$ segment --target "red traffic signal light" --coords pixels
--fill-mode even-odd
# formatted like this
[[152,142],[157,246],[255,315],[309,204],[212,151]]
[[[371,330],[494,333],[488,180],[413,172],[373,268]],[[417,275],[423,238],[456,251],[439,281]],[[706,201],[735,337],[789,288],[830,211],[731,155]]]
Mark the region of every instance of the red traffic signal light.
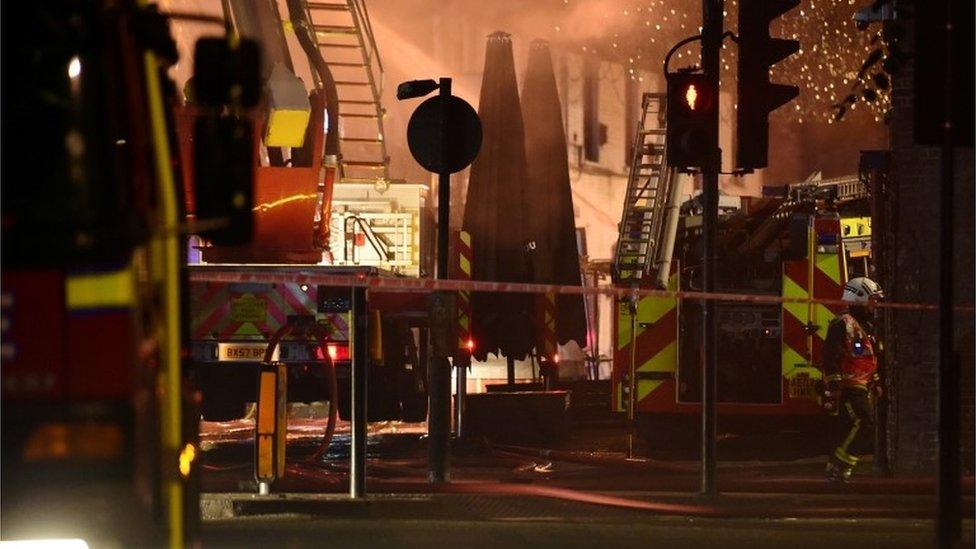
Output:
[[686,88],[685,95],[685,101],[690,111],[695,111],[698,96],[698,92],[695,84],[691,84]]
[[717,92],[703,74],[689,73],[673,73],[668,75],[667,118],[666,125],[667,147],[667,165],[683,169],[704,167],[707,159],[717,146],[717,137],[707,130],[717,107]]

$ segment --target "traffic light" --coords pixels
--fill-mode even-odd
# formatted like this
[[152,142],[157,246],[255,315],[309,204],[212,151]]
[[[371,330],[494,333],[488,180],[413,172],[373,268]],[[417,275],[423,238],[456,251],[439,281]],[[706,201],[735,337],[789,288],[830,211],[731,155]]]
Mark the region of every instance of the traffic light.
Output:
[[799,48],[799,41],[769,37],[769,26],[772,21],[799,5],[799,0],[740,0],[739,8],[737,140],[737,167],[741,169],[765,168],[768,163],[768,114],[799,95],[799,88],[795,86],[769,83],[769,74],[771,66],[797,52]]
[[695,73],[672,73],[667,75],[668,85],[666,119],[667,165],[681,169],[706,167],[709,157],[716,157],[717,137],[710,128],[718,106],[717,91],[703,74]]

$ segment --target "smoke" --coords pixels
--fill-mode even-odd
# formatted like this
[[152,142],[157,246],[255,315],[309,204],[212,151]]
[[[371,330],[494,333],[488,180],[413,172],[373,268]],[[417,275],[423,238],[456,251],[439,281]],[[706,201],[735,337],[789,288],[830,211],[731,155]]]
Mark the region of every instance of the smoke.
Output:
[[[529,2],[514,0],[373,0],[369,4],[388,78],[417,78],[444,74],[455,77],[455,90],[475,106],[483,68],[485,37],[494,30],[504,30],[512,35],[518,75],[523,75],[529,42],[539,37],[550,41],[554,52],[594,53],[601,58],[659,73],[666,50],[681,38],[697,33],[701,21],[700,3],[687,0],[651,0],[639,3],[610,0],[540,0]],[[763,185],[779,185],[804,179],[813,171],[822,171],[825,178],[856,173],[859,151],[887,147],[887,127],[865,112],[850,112],[843,124],[826,125],[822,122],[798,121],[789,104],[773,114],[770,126],[770,168],[742,178],[722,178],[723,189],[730,194],[759,194]],[[734,72],[735,44],[728,44],[725,52],[732,70],[723,71],[723,98],[731,108],[723,110],[723,144],[726,169],[730,169],[734,154]],[[390,123],[390,144],[397,150],[413,105],[396,104],[386,99]],[[428,177],[407,155],[405,159],[394,158],[394,165],[410,178]],[[698,47],[693,44],[681,50],[672,63],[675,67],[698,63]],[[790,83],[790,75],[777,74],[778,81]],[[734,28],[734,12],[727,18],[729,26]]]
[[[413,161],[405,141],[407,123],[419,100],[396,101],[395,86],[406,79],[453,77],[455,94],[477,106],[483,68],[485,39],[492,31],[503,30],[512,35],[517,74],[523,76],[530,41],[539,38],[549,40],[555,54],[566,51],[589,54],[659,74],[662,60],[669,46],[682,38],[697,33],[701,21],[700,2],[689,0],[648,0],[637,2],[614,0],[375,0],[366,1],[385,71],[383,101],[387,114],[384,120],[393,177],[415,182],[429,181],[429,174]],[[763,185],[774,185],[801,180],[814,171],[822,171],[825,177],[856,173],[858,151],[887,147],[887,127],[862,110],[849,112],[843,123],[828,125],[818,122],[798,123],[789,104],[770,117],[770,168],[742,179],[723,178],[723,187],[731,194],[756,194]],[[174,20],[172,27],[182,59],[171,72],[179,87],[192,72],[192,47],[198,37],[222,33],[219,26]],[[162,11],[221,15],[220,0],[161,0]],[[723,113],[723,144],[727,165],[733,157],[734,115]],[[723,97],[734,103],[734,44],[726,44],[732,70],[723,72]],[[697,47],[692,43],[673,60],[673,66],[684,66],[698,62]],[[776,80],[789,84],[792,76],[779,72]],[[734,4],[726,23],[734,29]],[[454,177],[462,182],[467,176],[462,173]],[[306,63],[295,64],[302,73]],[[298,75],[310,82],[310,75]],[[283,0],[278,0],[284,14]]]

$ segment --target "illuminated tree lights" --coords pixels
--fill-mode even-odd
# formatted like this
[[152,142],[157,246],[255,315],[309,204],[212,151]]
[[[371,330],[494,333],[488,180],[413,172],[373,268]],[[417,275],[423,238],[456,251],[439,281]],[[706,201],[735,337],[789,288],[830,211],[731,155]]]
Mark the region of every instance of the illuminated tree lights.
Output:
[[[771,81],[800,87],[800,96],[776,114],[799,122],[842,123],[848,119],[837,117],[839,109],[846,113],[863,109],[879,123],[890,107],[890,92],[883,74],[883,60],[888,54],[888,44],[879,29],[857,30],[852,17],[860,7],[861,0],[801,0],[800,5],[780,18],[771,27],[772,35],[799,40],[801,48],[798,53],[777,64],[771,72]],[[552,41],[577,46],[583,53],[616,60],[629,66],[628,77],[639,80],[639,70],[659,72],[665,52],[676,42],[701,30],[701,3],[697,0],[646,0],[642,1],[598,0],[560,0],[564,13],[551,24]],[[721,52],[722,78],[727,89],[735,90],[736,46],[727,40]],[[699,64],[699,48],[693,44],[679,49],[672,60],[672,68]],[[725,29],[735,32],[738,6],[737,0],[726,0]],[[881,60],[863,70],[866,59],[881,55]]]

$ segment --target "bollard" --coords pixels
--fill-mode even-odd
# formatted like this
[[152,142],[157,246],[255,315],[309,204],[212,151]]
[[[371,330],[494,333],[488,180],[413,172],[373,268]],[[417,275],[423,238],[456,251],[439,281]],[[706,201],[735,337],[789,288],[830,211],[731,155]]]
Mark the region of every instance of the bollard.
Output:
[[287,370],[285,365],[279,362],[261,363],[259,371],[259,386],[257,403],[255,437],[255,475],[260,495],[268,495],[272,484],[285,475],[285,457],[287,426]]

